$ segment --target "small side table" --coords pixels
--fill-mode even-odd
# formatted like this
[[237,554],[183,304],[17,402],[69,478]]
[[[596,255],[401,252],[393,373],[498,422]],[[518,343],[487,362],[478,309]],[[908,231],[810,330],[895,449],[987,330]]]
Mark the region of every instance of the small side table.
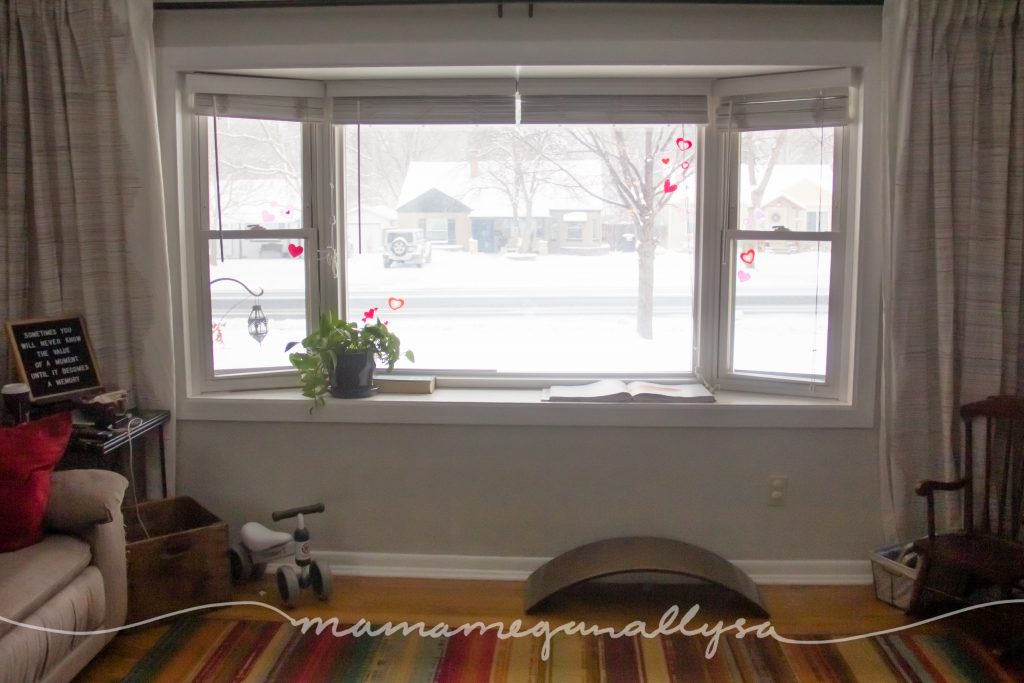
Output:
[[[157,438],[161,475],[161,489],[162,497],[167,497],[167,482],[164,437],[164,425],[169,422],[170,412],[166,410],[145,410],[138,409],[130,411],[133,417],[141,419],[142,423],[131,428],[130,433],[126,430],[103,435],[79,432],[73,432],[65,457],[58,469],[81,467],[80,456],[99,458],[108,462],[112,455],[118,457],[118,471],[127,471],[123,464],[123,449],[130,444],[133,449],[137,447],[142,437],[155,432]],[[113,463],[106,465],[109,469]]]

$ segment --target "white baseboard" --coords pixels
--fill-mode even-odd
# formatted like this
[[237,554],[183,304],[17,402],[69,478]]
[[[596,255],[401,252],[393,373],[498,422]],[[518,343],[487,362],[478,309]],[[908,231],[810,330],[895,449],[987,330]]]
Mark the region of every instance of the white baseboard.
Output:
[[738,560],[733,563],[748,574],[755,583],[763,585],[869,585],[873,583],[870,561],[866,560]]
[[[549,558],[408,554],[345,552],[313,552],[316,558],[326,562],[334,575],[351,576],[475,580],[496,580],[523,581]],[[863,585],[873,583],[869,560],[735,560],[735,564],[749,575],[755,583],[763,585]]]

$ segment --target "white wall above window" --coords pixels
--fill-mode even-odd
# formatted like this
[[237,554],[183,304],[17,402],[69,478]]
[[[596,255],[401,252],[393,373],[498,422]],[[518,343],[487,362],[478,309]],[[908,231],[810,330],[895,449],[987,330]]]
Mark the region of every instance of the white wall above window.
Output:
[[456,77],[490,77],[489,67],[545,67],[544,77],[589,76],[641,76],[631,69],[713,68],[710,74],[689,73],[685,76],[723,77],[737,74],[722,73],[728,67],[753,66],[767,73],[779,67],[863,65],[879,52],[882,7],[834,7],[685,5],[675,6],[636,3],[579,5],[567,4],[544,6],[533,19],[527,19],[525,7],[510,6],[503,19],[497,19],[493,5],[326,8],[155,12],[155,40],[159,50],[180,50],[182,62],[205,63],[206,68],[277,75],[270,70],[295,69],[454,67],[467,70]]

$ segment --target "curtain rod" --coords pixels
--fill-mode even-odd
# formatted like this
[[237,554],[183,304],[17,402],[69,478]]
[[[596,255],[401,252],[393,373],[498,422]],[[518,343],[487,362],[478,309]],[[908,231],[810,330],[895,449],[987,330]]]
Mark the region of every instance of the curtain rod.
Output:
[[[315,7],[391,6],[408,5],[498,5],[499,9],[504,4],[529,4],[531,8],[535,4],[555,3],[564,4],[635,4],[617,0],[408,0],[206,0],[156,0],[153,7],[158,10],[228,9]],[[773,5],[823,6],[881,6],[885,0],[642,0],[646,3],[658,4]]]

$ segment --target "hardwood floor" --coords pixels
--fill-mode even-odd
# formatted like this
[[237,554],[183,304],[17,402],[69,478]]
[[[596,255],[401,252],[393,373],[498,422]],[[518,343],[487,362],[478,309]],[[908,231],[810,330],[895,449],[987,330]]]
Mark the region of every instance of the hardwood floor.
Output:
[[[653,586],[642,588],[634,585],[594,584],[557,601],[542,614],[527,617],[522,611],[524,583],[514,582],[335,577],[333,598],[327,603],[319,602],[310,590],[304,591],[297,608],[289,613],[296,617],[338,617],[344,624],[363,619],[376,623],[421,620],[430,625],[442,622],[454,625],[478,621],[489,622],[522,619],[527,626],[543,618],[554,624],[572,620],[618,627],[640,618],[654,627],[667,607],[677,603],[684,613],[694,604],[701,605],[700,618],[691,622],[692,626],[724,620],[727,625],[743,614],[742,608],[723,600],[721,594],[703,585]],[[872,586],[763,586],[760,590],[777,632],[788,636],[822,634],[860,634],[910,623],[902,612],[875,599]],[[129,630],[116,637],[76,680],[82,683],[119,682],[167,630],[166,624]],[[237,589],[235,599],[280,604],[272,575]],[[280,619],[273,611],[253,606],[227,608],[207,613],[208,618],[237,619]],[[940,625],[923,628],[944,628]]]

